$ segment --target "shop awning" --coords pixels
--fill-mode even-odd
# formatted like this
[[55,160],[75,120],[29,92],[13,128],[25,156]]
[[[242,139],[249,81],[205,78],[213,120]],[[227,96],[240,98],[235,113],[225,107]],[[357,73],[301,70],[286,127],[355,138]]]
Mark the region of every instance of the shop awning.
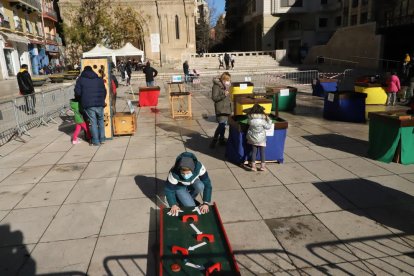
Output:
[[27,38],[23,36],[21,36],[14,34],[6,33],[2,32],[1,34],[6,37],[7,40],[16,42],[21,43],[29,44],[30,42],[31,41]]

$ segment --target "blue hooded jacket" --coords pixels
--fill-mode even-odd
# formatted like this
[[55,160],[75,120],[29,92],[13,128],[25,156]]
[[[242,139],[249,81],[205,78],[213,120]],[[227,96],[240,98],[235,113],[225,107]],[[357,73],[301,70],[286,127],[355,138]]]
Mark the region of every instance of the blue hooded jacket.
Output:
[[103,79],[102,79],[93,71],[84,70],[81,74],[76,83],[75,90],[75,98],[80,99],[81,106],[85,109],[91,107],[104,107],[105,105],[106,91]]

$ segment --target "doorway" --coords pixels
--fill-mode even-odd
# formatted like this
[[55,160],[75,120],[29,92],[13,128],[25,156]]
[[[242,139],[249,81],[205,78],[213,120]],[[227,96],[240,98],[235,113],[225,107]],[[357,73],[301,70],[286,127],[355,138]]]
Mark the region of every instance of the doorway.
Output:
[[13,64],[12,53],[13,50],[9,49],[4,49],[4,53],[7,69],[9,77],[10,76],[15,76],[13,68]]

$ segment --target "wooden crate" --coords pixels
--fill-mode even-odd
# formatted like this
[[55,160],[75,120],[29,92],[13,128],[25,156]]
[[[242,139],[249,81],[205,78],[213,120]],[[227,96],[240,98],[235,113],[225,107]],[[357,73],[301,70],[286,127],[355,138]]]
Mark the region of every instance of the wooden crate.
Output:
[[134,113],[132,114],[128,112],[117,112],[113,117],[114,135],[134,135],[136,131],[137,125],[136,118],[136,114]]

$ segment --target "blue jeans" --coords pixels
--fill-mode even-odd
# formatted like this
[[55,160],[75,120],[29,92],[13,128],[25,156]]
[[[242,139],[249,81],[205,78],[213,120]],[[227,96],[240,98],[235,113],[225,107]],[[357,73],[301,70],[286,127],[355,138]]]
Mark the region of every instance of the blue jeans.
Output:
[[201,180],[197,179],[192,185],[188,186],[180,186],[176,191],[176,198],[177,196],[179,202],[185,207],[191,207],[196,206],[194,199],[196,198],[198,194],[202,193],[204,189],[204,184]]
[[90,121],[91,127],[92,143],[95,145],[97,145],[104,142],[105,140],[104,118],[104,108],[102,107],[90,107],[83,110],[85,111],[85,112]]
[[153,81],[149,81],[151,82],[146,82],[147,87],[151,87],[155,86],[155,82]]

